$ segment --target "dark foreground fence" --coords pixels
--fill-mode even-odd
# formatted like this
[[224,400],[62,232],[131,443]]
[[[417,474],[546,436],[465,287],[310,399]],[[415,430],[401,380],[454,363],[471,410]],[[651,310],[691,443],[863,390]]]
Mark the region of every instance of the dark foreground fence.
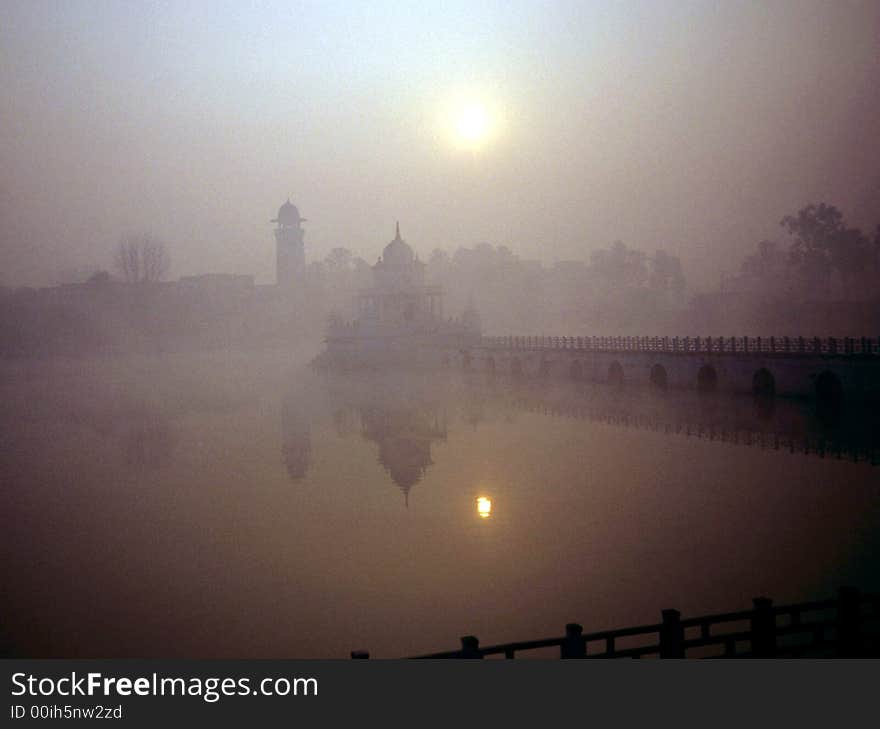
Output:
[[[565,636],[481,647],[476,636],[461,637],[461,648],[457,650],[414,656],[419,659],[479,659],[490,657],[515,658],[518,653],[558,647],[560,658],[637,658],[648,657],[671,658],[765,658],[830,657],[852,658],[880,656],[880,595],[862,595],[857,588],[840,588],[838,598],[776,607],[770,598],[754,598],[752,609],[683,619],[677,609],[663,610],[661,623],[584,634],[581,624],[566,624]],[[353,651],[351,658],[370,658],[367,651]]]

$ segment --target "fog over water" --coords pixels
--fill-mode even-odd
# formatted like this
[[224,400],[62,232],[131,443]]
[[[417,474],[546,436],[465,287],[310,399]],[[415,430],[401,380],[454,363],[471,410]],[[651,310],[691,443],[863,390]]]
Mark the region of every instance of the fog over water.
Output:
[[[751,596],[768,593],[781,603],[824,598],[845,582],[877,590],[878,527],[876,419],[823,422],[808,403],[781,401],[769,410],[756,409],[750,397],[665,393],[566,383],[522,383],[454,372],[414,375],[318,376],[283,354],[235,353],[53,361],[3,369],[0,474],[4,520],[0,548],[5,603],[2,641],[24,655],[123,656],[345,657],[359,647],[385,658],[455,648],[459,635],[478,634],[485,644],[558,634],[573,619],[594,630],[658,621],[660,607],[676,607],[689,615],[749,608]],[[489,516],[480,516],[479,497],[491,501]]]

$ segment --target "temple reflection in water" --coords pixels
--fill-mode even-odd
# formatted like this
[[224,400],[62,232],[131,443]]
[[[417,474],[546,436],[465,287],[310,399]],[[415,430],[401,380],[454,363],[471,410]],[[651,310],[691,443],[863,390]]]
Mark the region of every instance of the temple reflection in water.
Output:
[[[408,506],[410,493],[434,463],[432,450],[436,444],[447,442],[448,430],[475,430],[489,423],[513,423],[519,416],[527,413],[584,420],[614,426],[823,457],[827,455],[875,465],[880,464],[876,417],[868,413],[836,413],[832,419],[809,404],[790,401],[768,402],[747,397],[682,393],[667,396],[641,391],[628,392],[602,386],[549,385],[494,382],[478,377],[402,378],[398,375],[374,375],[355,381],[325,376],[323,385],[337,436],[347,438],[358,435],[377,446],[377,461],[402,493]],[[291,476],[308,468],[311,448],[304,416],[293,408],[285,413],[285,459]],[[493,510],[490,496],[477,494],[476,511],[480,518],[488,518]],[[449,452],[447,457],[454,460],[457,454]]]
[[365,440],[377,446],[377,460],[404,497],[404,504],[408,506],[411,489],[421,481],[429,467],[433,465],[432,449],[435,444],[447,442],[447,414],[435,382],[392,378],[388,379],[377,376],[359,384],[336,378],[329,378],[326,382],[334,429],[339,437],[347,438],[357,433]]
[[419,407],[391,409],[373,406],[360,411],[363,437],[378,444],[378,460],[404,495],[405,503],[408,507],[410,489],[421,480],[429,466],[433,465],[431,449],[433,442],[446,440],[446,421],[437,411]]

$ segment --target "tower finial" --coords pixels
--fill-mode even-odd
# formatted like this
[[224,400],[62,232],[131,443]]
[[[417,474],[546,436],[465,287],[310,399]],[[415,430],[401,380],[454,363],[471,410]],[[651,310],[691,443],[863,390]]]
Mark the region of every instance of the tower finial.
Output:
[[398,220],[396,223],[396,239],[399,240],[401,239],[400,233],[399,222]]

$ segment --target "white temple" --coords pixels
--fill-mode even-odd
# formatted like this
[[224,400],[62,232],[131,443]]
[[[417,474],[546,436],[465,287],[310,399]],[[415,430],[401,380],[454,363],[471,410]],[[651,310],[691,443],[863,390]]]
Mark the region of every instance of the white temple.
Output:
[[385,246],[382,255],[373,267],[373,286],[357,293],[357,318],[352,322],[344,322],[335,315],[328,324],[325,353],[318,358],[318,363],[330,366],[375,366],[397,362],[411,364],[440,364],[455,350],[475,343],[481,336],[479,317],[471,305],[459,320],[444,320],[441,287],[425,284],[425,266],[401,237],[398,223],[394,239]]

